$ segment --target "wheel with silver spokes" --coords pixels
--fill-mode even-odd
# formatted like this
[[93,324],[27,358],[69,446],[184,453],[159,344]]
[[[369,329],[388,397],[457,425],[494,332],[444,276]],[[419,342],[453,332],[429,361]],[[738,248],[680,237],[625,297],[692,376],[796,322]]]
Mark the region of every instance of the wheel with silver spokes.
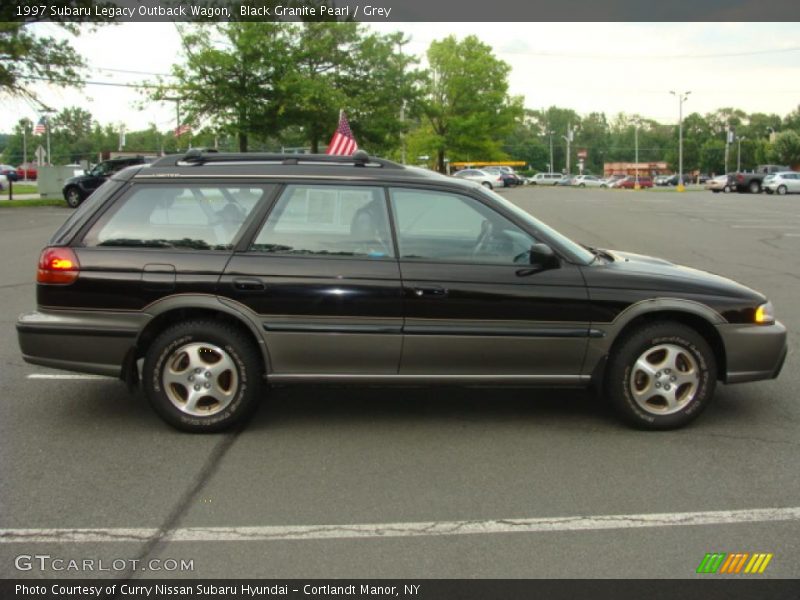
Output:
[[643,410],[660,415],[672,414],[679,411],[694,399],[698,388],[699,368],[691,353],[680,346],[673,344],[662,344],[644,351],[635,362],[631,371],[629,385],[633,398]]
[[231,402],[238,390],[238,370],[233,360],[227,352],[220,347],[210,344],[193,342],[177,348],[167,360],[161,376],[163,388],[168,398],[176,408],[192,416],[206,416],[218,413],[226,408]]
[[179,429],[196,432],[210,432],[223,430],[244,419],[255,409],[260,392],[263,363],[254,343],[243,330],[220,322],[200,320],[180,323],[166,330],[154,340],[146,354],[143,370],[144,389],[151,404],[163,419]]
[[670,429],[683,426],[698,416],[707,405],[713,395],[716,378],[716,366],[714,354],[706,340],[695,330],[681,323],[664,321],[652,323],[630,333],[621,340],[610,357],[606,379],[606,391],[612,404],[623,419],[637,427],[649,429]]

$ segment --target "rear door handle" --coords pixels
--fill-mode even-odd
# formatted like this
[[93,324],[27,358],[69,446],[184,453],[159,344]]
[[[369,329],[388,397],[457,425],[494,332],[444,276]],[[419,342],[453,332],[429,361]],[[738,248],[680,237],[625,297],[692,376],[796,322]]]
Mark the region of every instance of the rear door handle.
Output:
[[243,291],[262,291],[266,289],[265,285],[262,281],[257,279],[244,278],[242,279],[233,279],[233,285],[236,290]]
[[414,287],[413,292],[416,297],[432,296],[435,297],[444,297],[448,295],[448,290],[440,286],[430,286],[426,287]]

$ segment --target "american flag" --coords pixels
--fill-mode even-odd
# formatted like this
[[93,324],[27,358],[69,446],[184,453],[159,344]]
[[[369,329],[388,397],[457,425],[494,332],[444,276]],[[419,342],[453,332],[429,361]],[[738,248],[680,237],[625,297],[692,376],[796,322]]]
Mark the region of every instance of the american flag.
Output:
[[42,116],[39,120],[36,125],[33,131],[33,135],[41,135],[45,133],[47,126],[46,121],[46,117]]
[[337,129],[330,142],[327,149],[326,154],[333,155],[343,155],[348,156],[353,154],[359,148],[351,130],[343,109],[340,113],[339,123]]
[[189,124],[185,124],[178,127],[174,130],[174,133],[175,137],[179,137],[182,135],[191,131],[191,127]]

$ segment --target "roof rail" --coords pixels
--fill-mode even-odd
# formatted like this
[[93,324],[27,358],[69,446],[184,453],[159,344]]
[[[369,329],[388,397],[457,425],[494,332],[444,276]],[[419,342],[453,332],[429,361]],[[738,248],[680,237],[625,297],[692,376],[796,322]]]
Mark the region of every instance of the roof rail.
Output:
[[291,154],[269,153],[220,153],[213,149],[191,148],[184,154],[167,155],[151,163],[150,167],[163,167],[225,163],[267,163],[285,165],[301,165],[306,164],[367,167],[377,167],[395,169],[404,169],[403,165],[387,160],[370,156],[364,150],[359,150],[351,156],[345,156],[321,154]]

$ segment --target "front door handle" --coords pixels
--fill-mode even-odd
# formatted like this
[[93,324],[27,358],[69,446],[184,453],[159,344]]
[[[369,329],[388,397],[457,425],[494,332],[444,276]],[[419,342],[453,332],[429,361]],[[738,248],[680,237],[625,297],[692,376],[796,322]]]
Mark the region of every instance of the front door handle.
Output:
[[444,297],[448,295],[448,290],[440,286],[429,286],[427,287],[414,287],[413,292],[416,297],[423,297],[427,296],[438,297]]
[[233,279],[233,285],[236,290],[243,291],[262,291],[266,289],[265,285],[262,281],[258,279],[243,278],[241,279]]

